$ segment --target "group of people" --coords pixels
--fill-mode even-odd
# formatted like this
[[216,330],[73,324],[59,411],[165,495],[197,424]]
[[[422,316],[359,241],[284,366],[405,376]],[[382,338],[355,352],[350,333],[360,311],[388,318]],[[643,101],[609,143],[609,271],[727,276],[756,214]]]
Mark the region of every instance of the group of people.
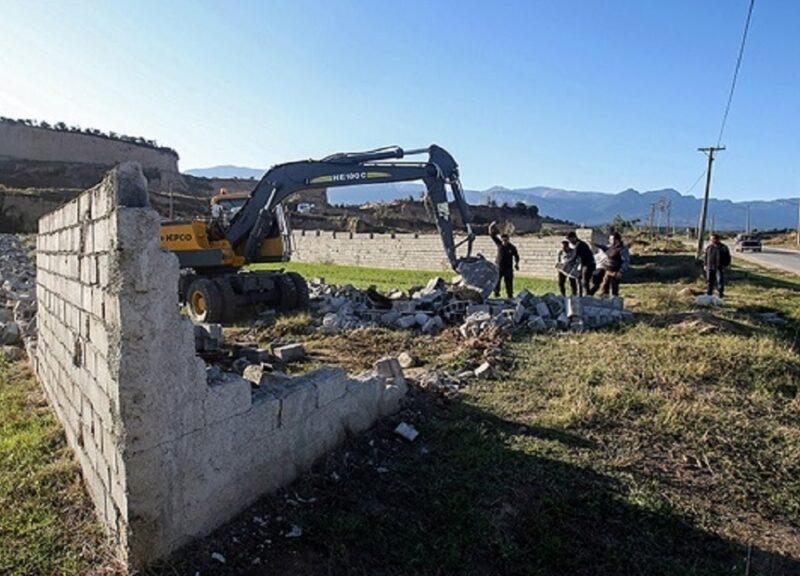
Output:
[[[631,255],[619,232],[614,231],[609,235],[609,245],[593,244],[599,249],[596,253],[586,241],[580,239],[575,231],[570,231],[563,241],[557,256],[558,284],[561,295],[566,297],[566,285],[570,286],[571,295],[593,295],[599,292],[603,297],[619,295],[619,288],[623,275],[630,269]],[[492,222],[489,226],[489,234],[497,247],[496,263],[499,270],[499,278],[494,291],[496,297],[500,296],[501,285],[504,284],[508,298],[513,298],[514,271],[519,269],[520,256],[518,250],[511,242],[508,234],[498,234],[497,222]],[[707,284],[707,294],[712,295],[715,288],[720,297],[724,297],[724,271],[731,263],[730,251],[717,234],[712,234],[704,255],[704,267]]]
[[630,264],[630,254],[619,233],[611,232],[608,245],[594,244],[599,249],[596,254],[587,242],[579,238],[572,230],[563,241],[557,257],[558,283],[561,295],[566,297],[566,283],[570,285],[571,295],[593,295],[598,292],[604,296],[618,296],[620,283],[624,273],[628,271]]
[[[566,296],[566,284],[569,283],[572,295],[579,294],[593,295],[598,292],[605,296],[610,295],[617,296],[622,275],[628,269],[630,262],[630,255],[619,234],[615,232],[610,235],[608,245],[595,244],[600,250],[597,255],[586,241],[579,239],[575,231],[571,231],[566,237],[558,254],[558,284],[562,296]],[[505,285],[506,293],[509,298],[513,297],[513,287],[514,271],[519,269],[519,252],[511,242],[508,234],[498,234],[497,224],[494,222],[489,225],[489,233],[497,248],[496,264],[499,270],[499,277],[494,293],[496,297],[500,296],[501,285]]]

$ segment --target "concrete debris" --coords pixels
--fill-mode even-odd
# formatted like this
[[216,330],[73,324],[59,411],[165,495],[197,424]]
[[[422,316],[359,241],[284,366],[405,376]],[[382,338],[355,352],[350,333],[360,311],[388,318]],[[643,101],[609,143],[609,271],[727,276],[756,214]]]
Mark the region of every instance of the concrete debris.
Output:
[[21,344],[21,338],[22,332],[19,325],[15,322],[7,322],[9,323],[0,324],[0,344],[5,345],[17,345]]
[[481,377],[488,374],[491,370],[491,365],[487,362],[483,362],[479,367],[474,370],[474,375],[477,377]]
[[403,370],[397,358],[391,357],[385,357],[377,361],[374,366],[378,375],[388,380],[392,380],[394,384],[401,385],[401,386],[405,385],[405,379]]
[[247,367],[251,365],[251,363],[248,359],[243,357],[239,357],[233,361],[232,366],[233,371],[238,374],[242,375]]
[[412,442],[418,437],[419,433],[415,428],[415,427],[405,422],[401,422],[394,430],[394,433],[411,442]]
[[290,529],[284,536],[287,538],[298,538],[302,536],[303,532],[301,527],[293,524]]
[[408,352],[403,352],[398,355],[397,359],[400,366],[403,369],[416,367],[420,364],[419,359],[415,356]]
[[3,347],[5,357],[10,360],[23,358],[21,351],[12,353],[11,348],[20,348],[25,340],[29,342],[29,354],[35,344],[36,332],[36,310],[35,289],[36,273],[35,266],[29,256],[29,250],[19,238],[12,234],[0,234],[0,343]]
[[[629,319],[633,316],[624,310],[624,301],[618,297],[607,299],[588,297],[565,298],[551,294],[537,296],[526,290],[521,291],[513,300],[488,298],[463,289],[463,278],[457,278],[449,284],[441,278],[435,276],[425,286],[412,289],[407,293],[394,289],[382,296],[373,287],[364,292],[349,285],[339,287],[325,284],[321,279],[311,280],[310,287],[312,308],[319,331],[326,334],[336,334],[357,328],[380,327],[405,330],[417,329],[426,334],[436,334],[450,325],[457,325],[463,338],[483,337],[487,333],[508,334],[516,330],[526,330],[538,333],[557,330],[581,331],[587,328],[596,329]],[[470,264],[479,270],[482,266],[479,258]]]
[[302,359],[307,355],[304,346],[300,342],[295,344],[290,344],[274,348],[274,355],[280,360],[287,363],[297,361]]
[[2,348],[3,355],[7,361],[15,361],[19,360],[23,357],[23,353],[21,348],[15,346],[5,345]]
[[260,387],[276,387],[286,382],[290,377],[282,371],[274,370],[271,364],[263,363],[253,364],[247,366],[242,373],[242,377],[253,384]]
[[195,344],[195,349],[199,352],[208,352],[220,350],[224,344],[224,337],[221,324],[194,324]]
[[723,300],[715,295],[711,295],[703,294],[695,298],[695,305],[706,307],[721,306],[723,305]]

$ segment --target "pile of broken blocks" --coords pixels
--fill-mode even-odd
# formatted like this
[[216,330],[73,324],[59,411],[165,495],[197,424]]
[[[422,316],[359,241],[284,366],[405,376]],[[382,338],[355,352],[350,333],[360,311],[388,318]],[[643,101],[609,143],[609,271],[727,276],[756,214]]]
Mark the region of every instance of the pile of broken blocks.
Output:
[[358,328],[381,327],[400,329],[420,329],[423,333],[434,334],[449,325],[460,325],[460,333],[466,338],[479,336],[490,329],[502,333],[524,330],[536,333],[560,330],[580,331],[608,326],[632,318],[632,313],[624,309],[623,298],[602,299],[591,297],[562,297],[551,294],[536,296],[524,289],[515,299],[488,299],[484,301],[439,278],[432,278],[425,287],[405,292],[395,289],[384,295],[374,289],[360,290],[349,285],[341,286],[328,285],[321,278],[310,281],[311,305],[322,333],[334,334]]
[[27,248],[19,238],[12,234],[0,234],[0,347],[2,347],[2,355],[8,360],[17,360],[23,357],[23,340],[35,338],[36,323],[35,318],[36,306],[35,289],[36,267],[27,254]]

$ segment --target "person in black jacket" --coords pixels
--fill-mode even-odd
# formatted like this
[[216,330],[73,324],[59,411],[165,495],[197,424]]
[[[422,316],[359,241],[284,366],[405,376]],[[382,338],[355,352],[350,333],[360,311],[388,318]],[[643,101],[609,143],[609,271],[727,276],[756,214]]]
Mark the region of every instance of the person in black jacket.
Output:
[[499,297],[501,284],[504,280],[508,299],[513,298],[513,283],[514,269],[519,270],[519,255],[515,246],[510,243],[510,239],[508,234],[503,234],[498,237],[497,224],[493,221],[489,226],[489,234],[497,247],[496,264],[498,267],[500,275],[496,286],[494,292],[495,297]]
[[579,239],[575,231],[572,231],[567,234],[566,238],[574,248],[574,252],[573,260],[577,260],[581,266],[581,272],[579,280],[579,291],[581,295],[590,293],[592,277],[596,268],[595,260],[593,251],[587,243]]
[[625,257],[624,252],[625,248],[620,235],[615,233],[610,236],[610,245],[603,249],[606,257],[605,272],[600,289],[602,296],[605,297],[609,295],[615,296],[619,296],[619,287],[622,276],[624,260]]
[[723,299],[725,286],[724,271],[731,263],[731,258],[729,249],[721,240],[719,234],[712,234],[710,238],[710,242],[705,250],[704,265],[707,281],[707,294],[712,295],[715,287],[718,291],[719,297]]

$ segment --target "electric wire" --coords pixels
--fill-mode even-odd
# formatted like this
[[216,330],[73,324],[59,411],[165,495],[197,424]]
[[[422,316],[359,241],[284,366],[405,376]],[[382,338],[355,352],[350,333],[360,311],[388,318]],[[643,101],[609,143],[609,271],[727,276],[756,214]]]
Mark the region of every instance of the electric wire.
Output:
[[717,147],[720,146],[726,125],[732,102],[743,57],[744,52],[753,10],[755,2],[755,0],[750,0],[746,20],[739,50],[732,81],[727,101],[724,112],[717,142]]

